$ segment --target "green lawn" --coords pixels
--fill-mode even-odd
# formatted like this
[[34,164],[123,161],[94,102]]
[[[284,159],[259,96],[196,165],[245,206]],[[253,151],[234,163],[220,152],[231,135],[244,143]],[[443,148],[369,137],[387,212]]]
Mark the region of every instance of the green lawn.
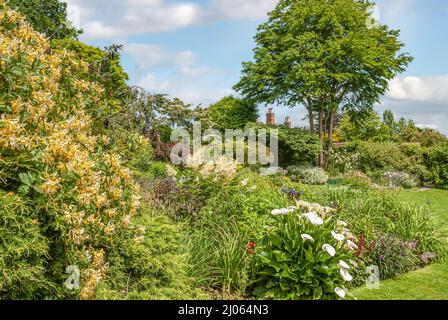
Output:
[[[396,279],[388,280],[381,282],[381,288],[377,290],[370,290],[364,287],[354,290],[353,293],[357,299],[362,300],[448,300],[448,261],[442,263],[429,266],[429,267],[406,274]],[[430,206],[434,215],[434,219],[442,226],[448,229],[448,191],[444,190],[433,189],[428,191],[421,191],[417,189],[402,191],[399,196],[401,200],[423,206]]]

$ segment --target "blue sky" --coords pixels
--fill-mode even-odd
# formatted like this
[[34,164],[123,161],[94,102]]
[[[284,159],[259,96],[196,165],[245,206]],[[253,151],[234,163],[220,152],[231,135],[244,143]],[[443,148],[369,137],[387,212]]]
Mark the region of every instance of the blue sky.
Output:
[[[258,25],[266,19],[266,13],[275,6],[277,0],[67,0],[69,16],[73,23],[84,30],[81,40],[89,44],[102,47],[112,43],[124,44],[123,63],[130,77],[129,84],[141,86],[151,92],[162,92],[181,98],[187,102],[206,106],[233,92],[231,88],[240,78],[241,62],[252,59],[253,37]],[[444,0],[377,0],[379,21],[401,31],[401,40],[406,43],[406,49],[415,59],[406,72],[391,82],[389,91],[383,98],[376,110],[392,109],[396,115],[412,119],[420,126],[436,128],[448,134],[448,44],[446,40],[448,31],[448,2]],[[292,110],[278,105],[275,109],[278,123],[282,121],[286,115],[290,115],[294,125],[305,125],[303,108],[297,107]],[[260,117],[264,118],[265,106],[260,106]]]

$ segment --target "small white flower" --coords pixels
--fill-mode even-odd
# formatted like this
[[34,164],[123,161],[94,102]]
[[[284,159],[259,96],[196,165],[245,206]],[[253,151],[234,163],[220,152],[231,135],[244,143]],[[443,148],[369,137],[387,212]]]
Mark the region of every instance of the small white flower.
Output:
[[341,298],[345,298],[346,293],[345,292],[342,288],[338,287],[337,286],[334,290],[335,293]]
[[354,250],[358,250],[358,246],[353,242],[351,240],[347,240],[347,245],[348,245],[350,249]]
[[322,249],[326,251],[331,257],[335,257],[334,256],[336,253],[336,251],[334,247],[328,244],[324,244],[322,247]]
[[249,182],[249,178],[245,178],[247,179],[242,180],[240,184],[242,186],[247,186],[248,182]]
[[344,280],[345,281],[349,282],[353,280],[353,277],[348,273],[346,269],[341,268],[340,271],[340,273],[342,277]]
[[338,241],[342,241],[346,238],[345,237],[343,234],[339,234],[333,231],[331,233],[334,239],[336,239]]
[[301,236],[303,240],[303,241],[307,241],[308,240],[313,242],[314,240],[312,236],[308,234],[301,234]]
[[339,262],[339,266],[345,269],[350,269],[350,267],[345,261],[341,260]]

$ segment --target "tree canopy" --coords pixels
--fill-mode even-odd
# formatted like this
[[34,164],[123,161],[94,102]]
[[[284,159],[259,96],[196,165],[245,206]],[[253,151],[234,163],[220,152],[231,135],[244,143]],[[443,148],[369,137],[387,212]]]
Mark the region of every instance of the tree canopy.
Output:
[[67,19],[67,4],[56,0],[7,0],[7,5],[24,15],[27,21],[32,25],[33,29],[52,39],[75,38],[82,32],[73,27]]
[[390,29],[383,24],[371,28],[367,22],[370,14],[368,10],[372,4],[370,1],[352,0],[280,0],[275,9],[269,13],[268,21],[260,25],[255,38],[254,61],[244,62],[241,80],[233,87],[246,98],[258,103],[277,103],[292,107],[303,105],[309,111],[310,129],[314,132],[314,112],[318,113],[319,132],[322,142],[324,126],[324,114],[328,112],[330,120],[329,137],[332,141],[332,118],[337,110],[353,112],[363,112],[370,109],[388,89],[388,81],[401,71],[413,60],[408,54],[400,53],[405,45],[398,40],[399,31]]
[[252,102],[231,96],[227,96],[222,99],[208,108],[207,113],[213,127],[219,130],[244,128],[247,123],[256,122],[258,118],[258,110],[256,104]]

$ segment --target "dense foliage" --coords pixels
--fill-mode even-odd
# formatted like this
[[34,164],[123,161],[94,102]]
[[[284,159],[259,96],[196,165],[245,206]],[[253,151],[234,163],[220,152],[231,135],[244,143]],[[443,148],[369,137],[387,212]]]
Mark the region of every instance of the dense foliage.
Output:
[[256,122],[258,118],[258,110],[256,104],[231,96],[223,98],[216,103],[210,106],[207,110],[207,114],[211,122],[212,127],[222,131],[229,129],[244,129],[247,123]]
[[10,7],[24,15],[27,21],[32,25],[33,29],[53,39],[76,38],[81,31],[73,27],[67,19],[67,5],[65,2],[61,2],[57,0],[7,0],[6,2]]
[[[89,111],[107,104],[103,88],[94,83],[79,79],[73,75],[88,72],[88,65],[69,54],[52,53],[48,41],[28,25],[17,12],[11,10],[0,1],[0,30],[2,36],[0,50],[0,117],[0,188],[26,205],[30,208],[32,223],[26,232],[37,239],[45,238],[46,252],[43,246],[36,246],[37,256],[45,263],[46,275],[49,285],[33,294],[37,296],[48,295],[58,297],[79,296],[83,298],[92,298],[98,282],[106,275],[109,249],[138,236],[131,223],[131,217],[137,213],[139,206],[138,190],[132,179],[130,170],[122,166],[118,155],[106,151],[107,136],[95,136]],[[76,266],[81,270],[81,286],[79,291],[69,291],[63,284],[66,278],[65,267]],[[10,251],[23,244],[12,241]],[[6,215],[2,220],[8,225],[15,228]],[[2,270],[8,280],[8,272],[17,272],[13,269]],[[8,292],[9,295],[19,295],[19,292]],[[2,215],[8,214],[6,210],[0,209]],[[38,277],[29,280],[39,281]]]

